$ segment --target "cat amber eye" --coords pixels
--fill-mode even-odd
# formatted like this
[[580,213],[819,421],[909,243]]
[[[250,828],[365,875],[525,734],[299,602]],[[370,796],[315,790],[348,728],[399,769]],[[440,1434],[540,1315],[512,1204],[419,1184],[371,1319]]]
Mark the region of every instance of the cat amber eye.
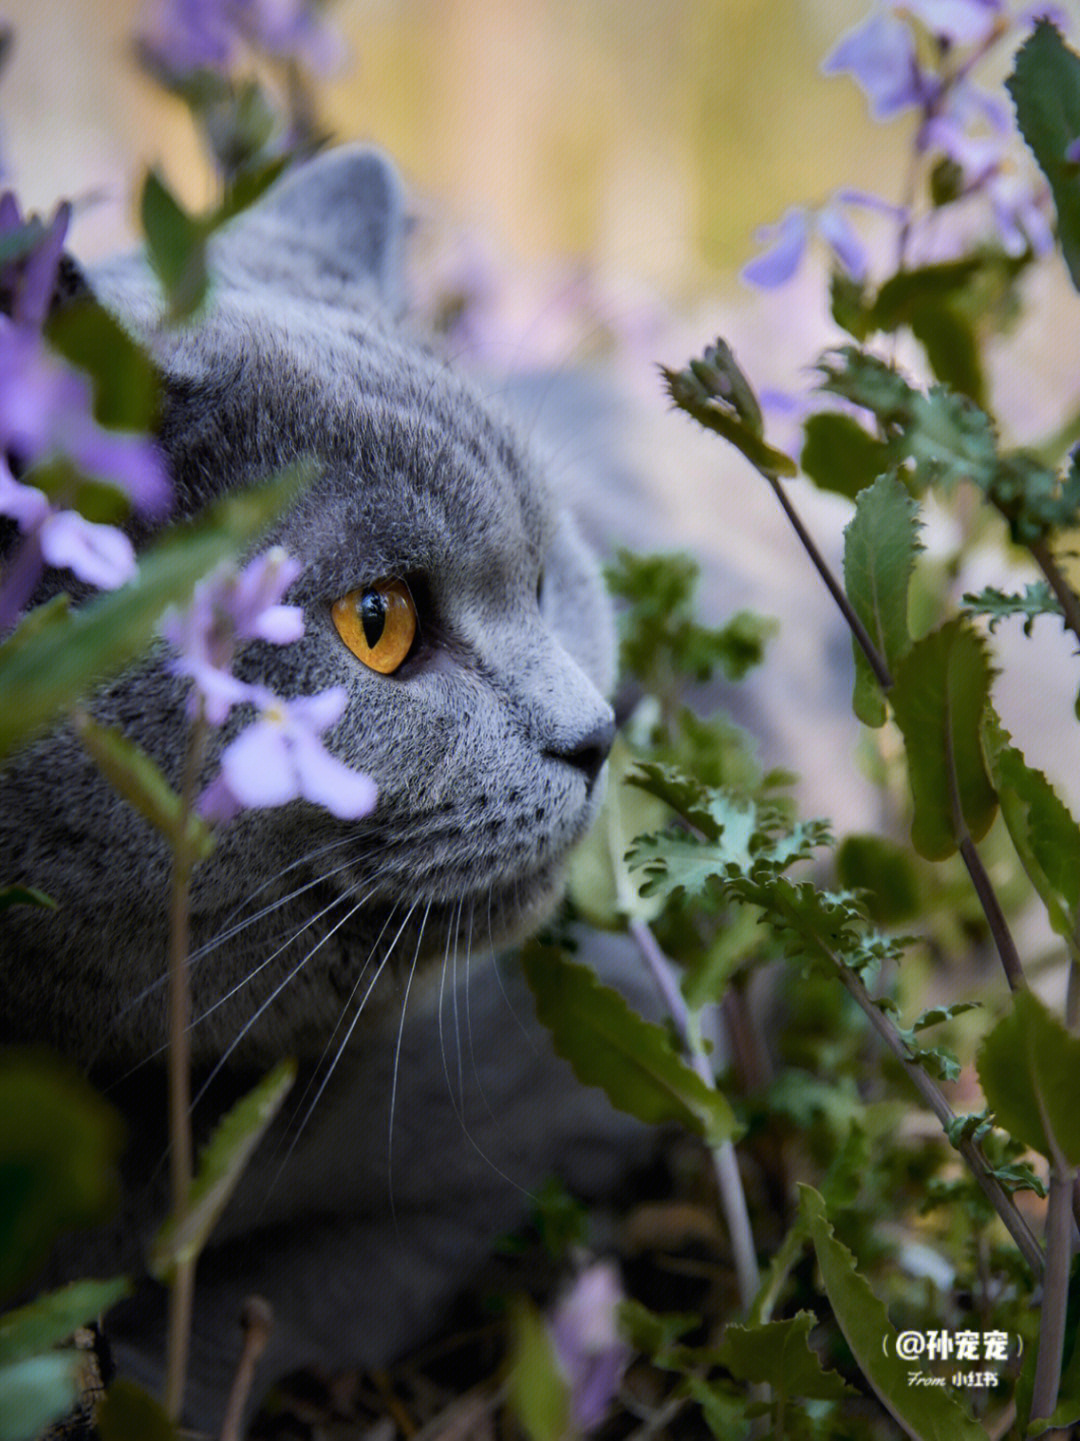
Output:
[[416,608],[407,585],[401,579],[386,579],[348,593],[333,604],[331,612],[335,627],[346,646],[368,667],[382,674],[390,674],[396,671],[410,653],[418,628]]

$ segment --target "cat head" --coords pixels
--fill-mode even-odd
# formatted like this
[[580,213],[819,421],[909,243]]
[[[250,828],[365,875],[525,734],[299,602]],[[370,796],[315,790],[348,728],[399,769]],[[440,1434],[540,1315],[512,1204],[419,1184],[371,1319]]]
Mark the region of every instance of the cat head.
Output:
[[[493,403],[398,328],[405,212],[401,185],[386,159],[367,149],[330,151],[287,177],[212,242],[213,291],[198,323],[169,328],[152,277],[141,259],[110,262],[89,277],[94,291],[153,352],[166,380],[161,430],[181,514],[196,512],[217,494],[273,474],[298,457],[314,457],[319,477],[262,544],[279,543],[305,567],[284,600],[304,607],[305,636],[286,648],[251,642],[237,670],[288,697],[344,686],[349,704],[326,741],[337,757],[376,780],[379,801],[370,817],[345,823],[303,801],[242,814],[222,830],[215,855],[195,873],[193,916],[196,1055],[218,1054],[266,1001],[243,1046],[249,1054],[319,1045],[357,984],[366,986],[389,955],[390,975],[478,944],[496,946],[533,929],[557,899],[568,851],[593,820],[614,718],[603,694],[612,683],[612,619],[595,563],[545,481],[544,467]],[[29,750],[0,780],[0,810],[21,823],[0,821],[0,842],[15,871],[59,899],[56,916],[29,915],[17,940],[22,995],[5,998],[40,1023],[46,1006],[69,1048],[141,1052],[162,1034],[166,853],[147,824],[112,796],[66,731]],[[186,726],[184,685],[167,671],[164,651],[103,690],[94,708],[119,723],[177,779]],[[335,602],[386,593],[389,585],[415,609],[415,633],[388,673],[373,667],[346,643],[334,619]],[[206,775],[242,718],[234,718],[211,747]]]

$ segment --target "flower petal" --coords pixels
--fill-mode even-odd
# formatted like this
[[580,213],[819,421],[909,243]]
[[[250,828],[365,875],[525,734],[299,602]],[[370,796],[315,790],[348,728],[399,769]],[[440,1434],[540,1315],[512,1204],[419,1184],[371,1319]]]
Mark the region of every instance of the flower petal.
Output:
[[282,725],[260,718],[244,730],[226,748],[221,757],[221,770],[230,791],[241,806],[256,808],[281,805],[299,795],[296,773],[289,744]]
[[49,565],[59,568],[69,567],[81,580],[103,589],[115,589],[132,577],[137,568],[133,547],[125,534],[114,527],[90,522],[75,511],[67,510],[50,515],[42,524],[40,534],[42,554]]
[[742,280],[762,288],[776,288],[790,280],[797,270],[805,250],[809,229],[806,211],[799,207],[789,209],[778,225],[763,233],[776,241],[771,248],[744,267],[741,272]]
[[340,819],[355,819],[367,814],[373,809],[377,798],[377,787],[369,777],[353,770],[325,749],[314,734],[297,730],[291,736],[292,758],[296,768],[300,792],[306,799],[324,807]]

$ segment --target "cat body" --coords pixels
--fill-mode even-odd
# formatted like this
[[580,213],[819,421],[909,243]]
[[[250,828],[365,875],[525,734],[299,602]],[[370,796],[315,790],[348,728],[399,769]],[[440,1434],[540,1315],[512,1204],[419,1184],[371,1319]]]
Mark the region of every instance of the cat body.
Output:
[[[192,894],[191,1041],[195,1084],[219,1072],[200,1112],[207,1122],[284,1054],[299,1059],[303,1100],[260,1149],[198,1273],[190,1415],[216,1425],[234,1359],[237,1315],[250,1291],[268,1295],[277,1317],[268,1371],[311,1361],[383,1363],[437,1320],[437,1310],[554,1165],[585,1190],[612,1181],[633,1131],[595,1092],[582,1091],[536,1031],[520,982],[494,975],[492,953],[535,930],[559,900],[568,853],[596,816],[612,733],[613,623],[597,566],[536,458],[498,408],[399,328],[404,201],[393,168],[374,151],[343,148],[303,165],[214,240],[212,299],[198,324],[169,328],[151,275],[139,259],[111,262],[89,278],[94,292],[150,348],[165,378],[160,434],[182,515],[306,456],[319,466],[311,487],[261,544],[279,544],[305,567],[284,599],[304,608],[305,636],[286,648],[253,641],[241,653],[236,672],[289,698],[344,686],[349,704],[326,740],[333,753],[379,786],[373,814],[345,823],[304,801],[241,814],[221,830],[213,857],[195,871]],[[5,880],[32,883],[57,899],[57,912],[14,910],[0,980],[3,1040],[48,1043],[80,1062],[121,1106],[129,1122],[127,1209],[119,1225],[59,1258],[60,1275],[138,1267],[141,1248],[163,1211],[166,905],[171,857],[151,827],[116,798],[67,727],[20,753],[0,775],[0,846]],[[160,641],[150,656],[94,696],[93,714],[124,729],[178,785],[189,725],[186,690]],[[370,669],[343,644],[331,617],[333,602],[389,577],[408,584],[420,627],[406,661],[390,676]],[[161,1296],[148,1284],[115,1322],[122,1364],[153,1382],[159,1373]],[[210,745],[203,780],[242,721],[235,715]]]

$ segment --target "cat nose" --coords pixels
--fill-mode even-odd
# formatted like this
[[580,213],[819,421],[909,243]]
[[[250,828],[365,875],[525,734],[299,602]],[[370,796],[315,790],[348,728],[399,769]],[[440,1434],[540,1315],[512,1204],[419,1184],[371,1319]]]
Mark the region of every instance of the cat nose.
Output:
[[615,734],[614,714],[609,710],[606,716],[584,735],[576,739],[565,747],[548,749],[546,754],[554,758],[561,759],[580,771],[585,777],[589,790],[591,790],[611,749]]

